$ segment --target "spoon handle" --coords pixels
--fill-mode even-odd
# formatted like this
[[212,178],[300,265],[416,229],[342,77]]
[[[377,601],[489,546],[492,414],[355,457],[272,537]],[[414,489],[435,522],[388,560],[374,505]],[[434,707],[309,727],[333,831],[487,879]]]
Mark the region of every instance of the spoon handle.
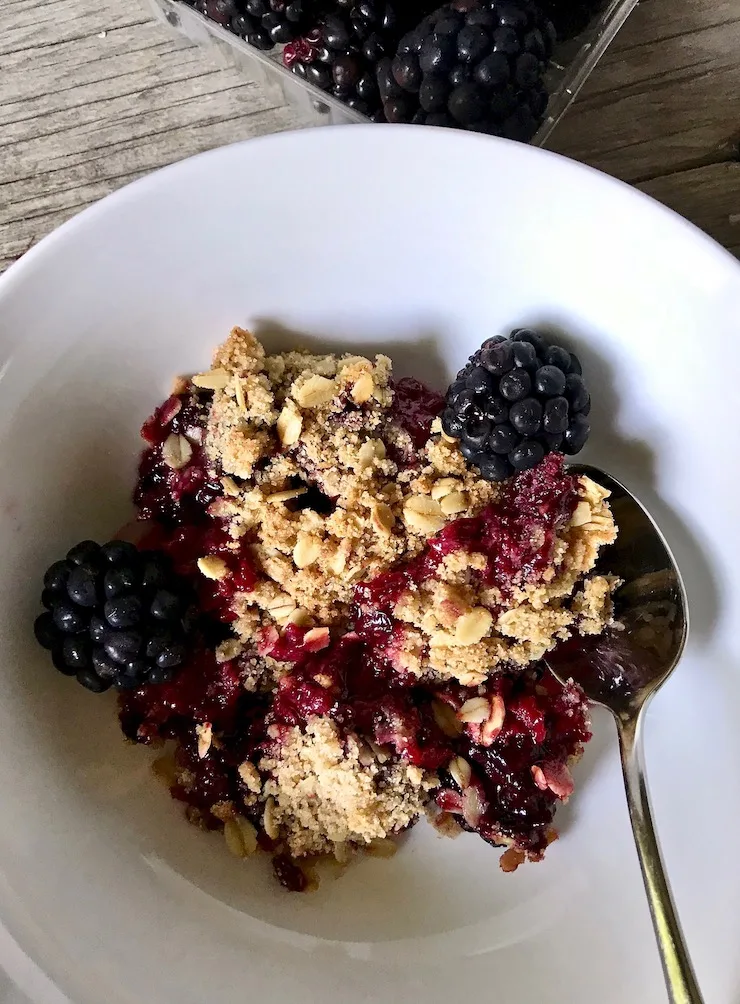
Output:
[[616,717],[624,779],[633,832],[661,958],[670,1004],[702,1004],[703,1000],[695,977],[665,873],[653,824],[646,779],[642,735],[642,713],[638,712],[628,717]]

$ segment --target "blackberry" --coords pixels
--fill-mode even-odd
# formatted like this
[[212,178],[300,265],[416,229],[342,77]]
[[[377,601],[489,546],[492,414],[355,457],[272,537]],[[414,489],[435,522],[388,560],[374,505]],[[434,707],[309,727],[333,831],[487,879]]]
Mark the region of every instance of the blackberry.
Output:
[[331,93],[349,106],[372,118],[382,120],[382,86],[378,77],[378,65],[390,60],[395,52],[401,35],[429,11],[417,0],[397,6],[382,0],[358,0],[350,4],[342,2],[321,16],[314,30],[285,48],[282,61],[291,71],[321,89]]
[[229,29],[235,34],[240,36],[257,48],[263,50],[268,50],[273,48],[275,44],[262,24],[261,17],[269,11],[267,4],[257,17],[247,11],[244,0],[184,0],[184,2],[215,22]]
[[195,2],[188,0],[189,5],[193,6],[196,10],[215,22],[225,27],[228,27],[233,16],[237,13],[236,8],[235,0],[195,0]]
[[441,427],[446,434],[459,440],[461,452],[487,480],[498,481],[534,466],[549,452],[578,453],[584,446],[589,434],[590,397],[582,376],[579,359],[559,345],[549,344],[541,334],[530,329],[517,329],[507,338],[499,336],[488,339],[457,375],[447,392]]
[[103,692],[113,685],[123,689],[170,680],[186,658],[192,600],[189,586],[176,576],[165,553],[153,551],[140,551],[130,543],[115,540],[101,546],[92,541],[83,541],[68,552],[66,558],[51,565],[45,574],[42,601],[46,609],[35,621],[34,632],[40,645],[51,652],[53,665],[65,675],[75,675],[82,685],[93,692]]
[[268,32],[263,26],[260,18],[251,15],[244,10],[231,17],[230,27],[233,32],[243,38],[254,47],[267,52],[274,47],[274,43]]
[[379,67],[379,85],[384,98],[384,110],[389,121],[409,121],[462,128],[524,141],[531,140],[544,116],[548,98],[542,76],[552,53],[556,33],[551,23],[531,0],[458,0],[439,9],[401,38],[390,67],[391,80],[387,81],[387,67]]
[[[222,23],[260,49],[269,49],[275,45],[292,41],[310,29],[316,19],[318,11],[318,0],[198,0],[208,8],[212,8],[214,12],[204,11],[213,19]],[[219,5],[225,6],[227,14],[221,12],[219,18]]]

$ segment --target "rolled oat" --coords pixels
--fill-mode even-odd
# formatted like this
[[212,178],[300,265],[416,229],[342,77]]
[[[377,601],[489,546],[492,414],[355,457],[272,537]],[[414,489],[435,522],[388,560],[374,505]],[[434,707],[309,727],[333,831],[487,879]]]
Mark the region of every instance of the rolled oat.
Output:
[[162,446],[162,458],[165,464],[172,469],[177,470],[181,469],[188,465],[192,457],[193,452],[192,447],[189,441],[185,436],[177,434],[172,434],[167,437]]
[[357,404],[363,404],[370,400],[373,395],[374,389],[374,382],[370,373],[363,373],[354,384],[351,391],[352,400]]
[[200,571],[206,578],[213,580],[220,580],[227,576],[229,571],[228,566],[224,560],[218,556],[210,555],[198,559],[197,564]]
[[464,492],[458,491],[453,491],[442,498],[440,502],[440,507],[443,514],[447,516],[459,514],[468,508],[468,500]]
[[313,375],[301,384],[292,388],[292,395],[301,408],[310,409],[317,408],[330,402],[336,393],[337,389],[335,381],[319,375]]
[[403,510],[403,515],[407,526],[411,529],[429,536],[439,531],[446,523],[439,503],[430,497],[423,495],[417,495],[411,497],[406,503]]
[[464,702],[456,714],[460,722],[480,724],[489,718],[491,710],[490,704],[487,698],[479,696],[480,697],[473,697]]
[[218,368],[205,372],[196,374],[191,378],[191,382],[196,388],[211,390],[223,390],[227,386],[231,379],[231,374],[224,369]]
[[285,447],[289,447],[295,445],[300,439],[303,421],[301,415],[296,412],[289,404],[284,407],[279,416],[276,423],[276,430],[281,444]]

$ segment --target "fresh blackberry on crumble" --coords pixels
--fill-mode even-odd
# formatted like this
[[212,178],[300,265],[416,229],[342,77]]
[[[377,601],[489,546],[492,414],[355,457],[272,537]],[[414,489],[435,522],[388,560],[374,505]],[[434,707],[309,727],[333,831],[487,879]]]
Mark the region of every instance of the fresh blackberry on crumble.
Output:
[[555,30],[538,8],[524,0],[490,0],[486,3],[471,2],[453,3],[442,7],[401,38],[390,67],[379,67],[379,85],[384,96],[384,107],[388,121],[408,121],[461,128],[527,141],[533,137],[544,115],[548,98],[543,82],[543,75],[552,51]]
[[101,546],[92,541],[83,541],[68,552],[66,558],[51,565],[45,574],[42,602],[46,609],[35,621],[36,640],[51,653],[54,666],[65,675],[76,675],[78,682],[91,691],[99,693],[114,685],[121,689],[140,686],[145,683],[161,683],[171,679],[184,661],[189,630],[188,613],[192,600],[189,587],[175,575],[168,557],[160,552],[141,551],[126,541],[111,541]]
[[445,434],[459,439],[461,452],[489,481],[499,481],[535,466],[550,452],[576,454],[582,449],[589,435],[590,396],[581,374],[581,364],[576,356],[557,344],[551,344],[538,332],[528,329],[517,329],[507,338],[497,336],[486,341],[458,374],[448,390],[441,424]]

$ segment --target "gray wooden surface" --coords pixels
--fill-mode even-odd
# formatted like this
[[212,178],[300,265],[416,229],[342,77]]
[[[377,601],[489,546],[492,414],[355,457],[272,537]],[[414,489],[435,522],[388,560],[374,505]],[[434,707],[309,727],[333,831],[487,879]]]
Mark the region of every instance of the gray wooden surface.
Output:
[[[302,125],[301,117],[224,63],[212,51],[191,46],[151,19],[139,0],[0,0],[0,271],[44,235],[85,206],[140,175],[185,156],[238,139]],[[633,183],[690,218],[738,255],[740,248],[740,0],[643,0],[554,136],[551,147]]]

